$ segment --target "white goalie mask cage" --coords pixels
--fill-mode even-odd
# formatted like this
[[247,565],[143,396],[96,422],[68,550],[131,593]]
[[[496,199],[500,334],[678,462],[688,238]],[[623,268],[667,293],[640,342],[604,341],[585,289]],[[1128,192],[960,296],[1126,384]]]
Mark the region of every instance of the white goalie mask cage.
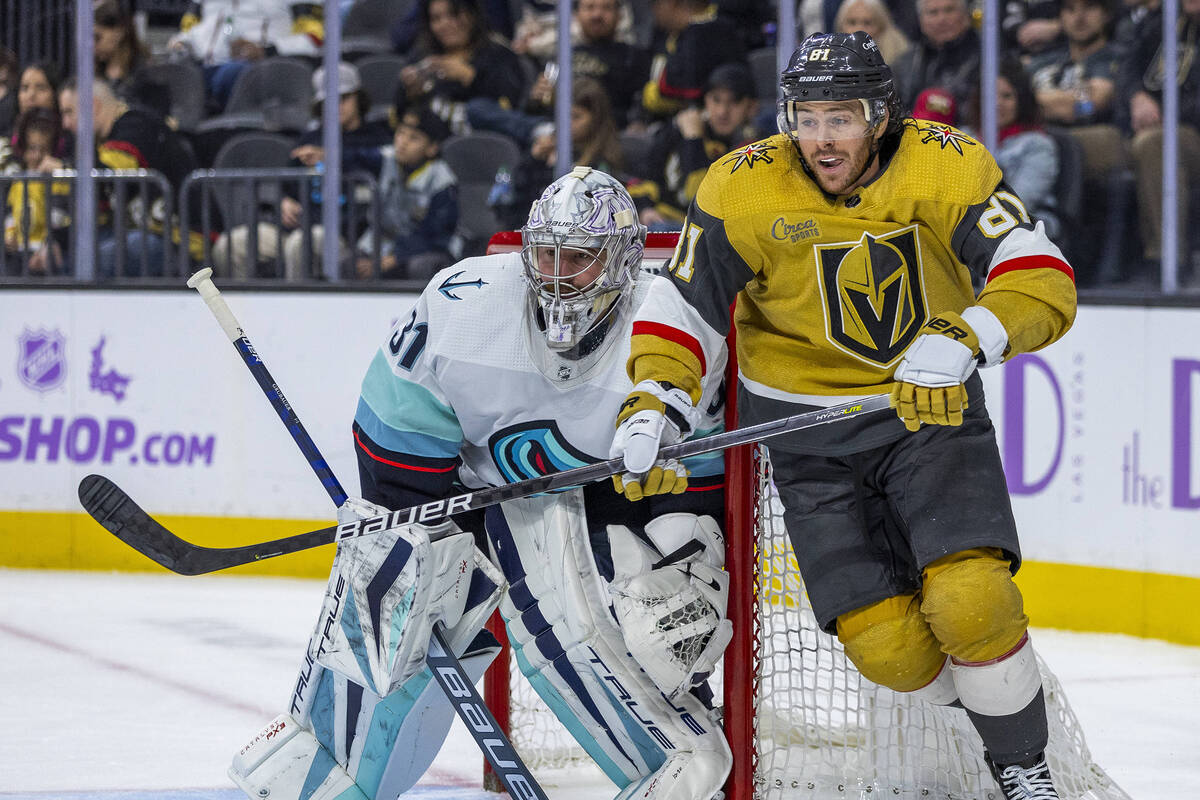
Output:
[[[522,258],[524,274],[529,288],[530,316],[538,330],[540,343],[554,353],[567,357],[584,343],[585,337],[618,311],[620,304],[631,292],[643,258],[646,229],[638,221],[636,207],[623,185],[605,172],[578,166],[549,185],[531,209],[527,223],[522,229]],[[574,355],[582,357],[599,348],[595,342]]]

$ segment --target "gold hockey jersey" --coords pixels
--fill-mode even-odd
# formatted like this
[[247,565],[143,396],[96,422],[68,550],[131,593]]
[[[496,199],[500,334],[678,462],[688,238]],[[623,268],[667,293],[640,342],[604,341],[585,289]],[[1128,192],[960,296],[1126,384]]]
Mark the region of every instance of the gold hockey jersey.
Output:
[[895,367],[926,321],[940,311],[961,311],[977,302],[992,311],[1009,334],[1008,356],[1039,349],[1062,336],[1074,320],[1076,298],[1072,269],[1002,179],[1002,172],[982,144],[950,126],[907,119],[896,150],[875,180],[848,195],[830,198],[806,173],[789,138],[777,135],[733,151],[712,164],[690,209],[666,277],[659,279],[635,321],[629,371],[634,380],[667,380],[698,395],[699,377],[729,331],[732,300],[736,299],[737,354],[741,379],[749,391],[793,403],[824,405],[846,397],[888,392]]

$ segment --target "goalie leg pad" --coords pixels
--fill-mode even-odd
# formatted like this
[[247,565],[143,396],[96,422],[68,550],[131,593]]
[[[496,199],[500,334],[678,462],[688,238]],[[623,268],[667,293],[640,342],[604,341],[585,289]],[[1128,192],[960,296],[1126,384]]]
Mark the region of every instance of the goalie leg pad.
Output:
[[911,594],[890,597],[837,617],[837,634],[844,647],[847,656],[863,675],[874,682],[900,692],[911,692],[929,686],[943,668],[945,657],[929,626],[921,615],[918,596]]
[[[229,775],[254,798],[265,797],[251,792],[269,788],[271,800],[308,800],[308,795],[291,793],[294,787],[329,786],[332,794],[320,795],[321,800],[390,800],[414,786],[433,762],[450,729],[455,713],[427,667],[383,699],[330,670],[323,671],[315,688],[309,716],[304,726],[293,722],[273,735],[271,725],[236,757]],[[473,683],[478,681],[501,648],[488,631],[480,631],[468,648],[460,654],[461,664]],[[273,747],[280,752],[253,756],[258,740],[280,740],[294,736],[304,743],[304,749]],[[300,772],[304,769],[303,758],[307,758],[308,771],[300,782]]]
[[[433,624],[443,622],[458,649],[466,645],[498,603],[503,581],[498,572],[475,547],[472,536],[448,522],[435,528],[409,524],[342,542],[338,547],[316,636],[311,639],[317,651],[309,654],[318,663],[382,697],[390,694],[422,670]],[[431,542],[430,534],[450,534]]]
[[921,611],[944,651],[955,659],[964,662],[983,662],[1001,658],[1015,648],[1025,635],[1028,625],[1019,588],[1013,582],[1008,560],[996,548],[975,548],[938,559],[924,569]]
[[725,779],[731,760],[722,732],[700,700],[687,693],[672,703],[657,690],[629,654],[609,610],[608,591],[593,562],[580,491],[513,501],[487,511],[487,532],[510,589],[500,606],[519,667],[576,740],[619,787],[634,785],[667,765],[676,754],[688,753],[712,767],[710,778],[677,779],[678,792],[697,790],[695,797],[673,794],[679,800],[709,800]]
[[732,636],[732,625],[725,617],[728,598],[728,574],[721,569],[724,562],[724,540],[713,518],[680,512],[657,517],[646,525],[646,533],[655,546],[647,544],[625,526],[607,526],[614,564],[614,578],[610,586],[614,610],[627,648],[657,687],[672,699],[711,672]]
[[711,753],[676,752],[655,772],[625,787],[613,800],[707,800],[719,796],[732,763],[732,755],[727,751],[721,754]]
[[361,792],[347,773],[321,745],[310,731],[302,727],[288,714],[282,714],[270,723],[236,755],[227,775],[251,798],[269,797],[273,800],[372,800]]

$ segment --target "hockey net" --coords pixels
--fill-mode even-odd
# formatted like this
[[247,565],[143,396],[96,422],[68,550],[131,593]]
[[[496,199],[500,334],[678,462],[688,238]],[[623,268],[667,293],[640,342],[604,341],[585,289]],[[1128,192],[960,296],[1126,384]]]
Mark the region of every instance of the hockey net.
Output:
[[[879,686],[862,677],[845,656],[839,641],[818,629],[783,524],[782,509],[772,484],[768,449],[758,446],[737,448],[727,452],[727,568],[731,575],[729,614],[736,631],[714,683],[720,684],[725,730],[736,759],[725,794],[731,800],[808,798],[814,800],[890,798],[937,798],[941,800],[1002,800],[985,764],[981,743],[964,710],[931,705]],[[488,703],[535,774],[548,775],[590,761],[520,673],[505,650],[484,681]],[[1079,724],[1057,679],[1040,659],[1051,734],[1047,757],[1060,795],[1064,800],[1130,800],[1092,759]],[[502,625],[494,621],[491,629],[503,636]],[[648,258],[660,255],[648,249]]]

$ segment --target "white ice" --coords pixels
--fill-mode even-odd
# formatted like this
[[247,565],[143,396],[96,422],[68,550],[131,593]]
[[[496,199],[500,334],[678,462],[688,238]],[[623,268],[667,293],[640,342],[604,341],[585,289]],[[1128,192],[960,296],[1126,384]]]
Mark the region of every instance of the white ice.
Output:
[[[224,774],[232,755],[286,705],[323,592],[323,582],[227,576],[188,578],[172,575],[72,573],[0,569],[0,797],[46,800],[237,800],[243,797]],[[1136,800],[1200,797],[1200,649],[1122,636],[1037,630],[1033,634],[1037,647],[1063,683],[1096,761]],[[417,792],[422,800],[476,800],[491,796],[477,790],[482,761],[472,740],[457,725]],[[596,770],[562,776],[546,787],[551,799],[602,800],[615,792]]]

